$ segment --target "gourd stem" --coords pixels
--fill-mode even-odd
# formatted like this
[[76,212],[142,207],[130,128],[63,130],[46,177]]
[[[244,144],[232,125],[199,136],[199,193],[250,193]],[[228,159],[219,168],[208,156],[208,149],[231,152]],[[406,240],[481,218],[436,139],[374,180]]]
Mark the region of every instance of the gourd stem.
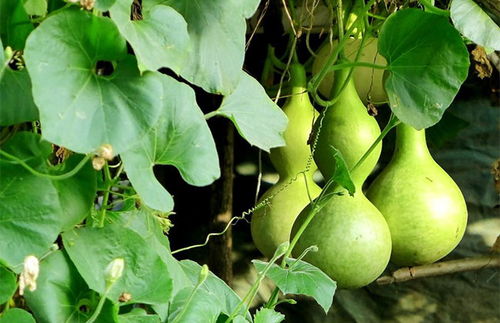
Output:
[[389,120],[387,124],[384,128],[381,133],[367,151],[350,170],[352,174],[366,159],[375,148],[389,132],[391,130],[401,122],[399,120],[392,112]]
[[244,312],[247,312],[250,305],[258,291],[261,282],[265,277],[267,273],[276,260],[283,254],[283,250],[280,252],[276,251],[274,255],[266,265],[262,271],[258,273],[257,280],[252,286],[250,290],[229,316],[224,323],[230,323],[235,316],[239,314],[241,306],[247,302],[247,307]]
[[348,36],[352,33],[356,26],[356,22],[368,11],[375,2],[375,0],[370,0],[364,7],[361,14],[357,17],[355,22],[351,25],[347,31],[344,36],[348,37],[342,37],[339,41],[338,45],[334,48],[332,53],[323,67],[319,73],[315,76],[313,78],[310,82],[310,86],[309,87],[310,91],[313,95],[316,93],[319,86],[328,72],[329,72],[330,68],[334,64],[343,48],[349,38]]
[[289,70],[290,74],[290,83],[292,87],[292,98],[299,95],[304,94],[308,95],[307,94],[306,88],[307,84],[307,79],[305,69],[300,63],[292,63],[290,66]]
[[426,157],[430,154],[427,145],[425,135],[425,130],[417,130],[406,124],[402,123],[397,126],[396,133],[396,152],[395,156],[405,156],[405,158],[413,158]]
[[450,12],[447,10],[442,9],[435,7],[433,3],[435,1],[425,0],[419,0],[419,1],[424,7],[427,12],[446,17],[448,17],[450,16]]
[[101,312],[106,299],[108,293],[111,288],[111,286],[108,286],[105,290],[104,294],[101,297],[95,310],[93,314],[86,322],[87,323],[91,323],[95,322],[95,321]]
[[62,180],[67,179],[71,177],[77,173],[88,161],[90,159],[90,155],[86,155],[72,170],[66,173],[58,175],[53,175],[45,173],[41,173],[34,169],[25,162],[17,157],[6,152],[0,149],[0,155],[5,157],[20,165],[31,173],[36,176],[47,178],[51,180]]
[[349,62],[335,65],[329,68],[329,71],[341,70],[342,69],[353,67],[368,67],[376,69],[383,69],[383,70],[387,69],[387,65],[380,65],[367,62],[363,62],[357,61],[359,62]]
[[113,185],[113,180],[110,173],[109,167],[107,161],[104,167],[104,172],[105,178],[106,188],[104,192],[103,199],[101,206],[101,208],[99,214],[99,218],[98,227],[102,228],[103,226],[104,228],[105,215],[107,210],[107,206],[109,198],[111,188]]

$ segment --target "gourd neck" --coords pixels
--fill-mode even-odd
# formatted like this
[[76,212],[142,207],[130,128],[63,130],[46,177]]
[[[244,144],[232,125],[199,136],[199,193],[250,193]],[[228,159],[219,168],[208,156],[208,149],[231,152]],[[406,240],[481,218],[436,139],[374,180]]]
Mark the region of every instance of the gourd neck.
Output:
[[425,134],[425,130],[417,130],[410,126],[402,123],[397,126],[396,135],[396,147],[395,156],[402,156],[412,158],[425,158],[431,155],[427,146]]
[[[349,75],[350,69],[342,69],[335,72],[334,77],[334,81],[332,86],[331,93],[330,97],[333,98],[339,96],[338,101],[345,101],[342,99],[347,98],[351,99],[355,96],[359,97],[356,90],[354,80],[351,73],[350,78]],[[349,79],[347,83],[344,88],[343,88],[346,81],[349,76]]]
[[307,79],[305,70],[304,66],[298,63],[291,64],[289,69],[290,73],[291,95],[291,100],[298,99],[303,96],[307,96]]

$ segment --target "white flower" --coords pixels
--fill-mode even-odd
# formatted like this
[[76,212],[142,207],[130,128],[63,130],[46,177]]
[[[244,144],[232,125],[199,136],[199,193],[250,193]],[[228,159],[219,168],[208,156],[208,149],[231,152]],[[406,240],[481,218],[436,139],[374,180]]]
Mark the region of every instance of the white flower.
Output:
[[93,168],[97,171],[100,171],[104,166],[106,161],[105,160],[103,157],[94,157],[92,160],[92,164]]
[[111,261],[108,265],[105,270],[105,276],[106,284],[109,286],[113,284],[122,276],[124,267],[124,259],[122,258],[115,258],[115,259]]
[[114,157],[113,148],[110,144],[103,144],[98,148],[97,153],[98,156],[103,158],[109,161],[111,161],[113,158]]
[[23,271],[20,275],[19,280],[19,295],[23,295],[26,287],[28,287],[30,291],[35,291],[37,287],[36,283],[39,273],[39,262],[38,258],[32,255],[27,255],[24,260],[24,266]]

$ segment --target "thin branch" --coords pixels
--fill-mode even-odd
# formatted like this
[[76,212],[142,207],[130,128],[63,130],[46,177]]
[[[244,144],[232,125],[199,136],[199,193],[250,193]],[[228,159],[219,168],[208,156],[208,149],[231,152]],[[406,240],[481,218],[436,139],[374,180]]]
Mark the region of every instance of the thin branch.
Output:
[[383,276],[377,279],[377,284],[382,285],[396,283],[420,278],[444,275],[453,273],[478,270],[486,268],[500,268],[500,255],[492,255],[490,256],[485,256],[469,258],[440,262],[426,265],[410,267],[404,267],[393,272],[391,276]]
[[262,11],[252,32],[245,46],[245,52],[247,51],[253,38],[257,31],[264,17],[267,12],[269,5],[270,0],[267,0]]
[[286,4],[285,0],[282,0],[284,8],[284,10],[288,19],[294,35],[295,35],[296,38],[298,38],[298,35],[294,25],[294,21],[293,20]]

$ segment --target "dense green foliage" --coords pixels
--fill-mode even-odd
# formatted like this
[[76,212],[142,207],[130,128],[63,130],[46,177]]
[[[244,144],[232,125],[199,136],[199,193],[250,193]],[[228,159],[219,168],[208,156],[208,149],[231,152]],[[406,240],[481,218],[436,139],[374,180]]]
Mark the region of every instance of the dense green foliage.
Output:
[[[277,247],[269,262],[254,261],[259,278],[243,299],[205,267],[191,261],[177,261],[172,254],[167,234],[171,224],[167,214],[175,210],[174,199],[157,180],[153,171],[154,165],[173,165],[187,183],[197,186],[209,185],[221,176],[215,141],[206,121],[211,117],[226,117],[248,143],[265,151],[286,145],[287,117],[258,81],[243,69],[248,18],[253,16],[259,5],[259,0],[142,0],[140,9],[132,0],[63,1],[59,0],[0,0],[0,237],[0,322],[132,322],[280,322],[285,318],[274,310],[279,292],[313,296],[326,312],[331,305],[336,286],[331,274],[304,261],[316,251],[308,245],[300,246],[304,252],[291,259],[291,253],[310,220],[294,231],[299,233]],[[339,27],[338,45],[321,69],[304,88],[318,105],[332,107],[316,91],[327,72],[356,66],[359,54],[351,61],[345,61],[340,49],[351,35],[366,39],[379,32],[378,48],[388,66],[375,66],[386,71],[385,88],[393,114],[403,122],[420,130],[438,122],[458,91],[468,72],[469,58],[463,39],[447,17],[428,9],[404,8],[394,13],[383,11],[385,23],[367,17],[375,1],[345,1],[353,4],[349,16],[334,19]],[[363,171],[363,161],[395,123],[378,137],[376,133],[355,157],[327,145],[323,154],[336,167],[328,172],[328,186],[347,188],[346,199],[361,195],[353,167]],[[477,22],[462,15],[463,9],[453,0],[452,17],[459,30],[479,44],[498,49],[498,36],[482,37],[479,29],[470,27]],[[266,306],[252,316],[249,307],[264,276],[272,279],[278,287]],[[198,104],[195,90],[222,96],[220,105],[204,116]],[[311,207],[324,206],[328,194],[321,194]],[[296,38],[291,38],[288,64],[295,55]],[[366,177],[376,162],[368,158],[362,177]],[[476,15],[483,17],[486,28],[492,24],[479,8],[474,7]],[[342,96],[343,87],[336,85],[336,96]],[[303,214],[306,220],[318,212]],[[302,26],[294,19],[295,28]]]

